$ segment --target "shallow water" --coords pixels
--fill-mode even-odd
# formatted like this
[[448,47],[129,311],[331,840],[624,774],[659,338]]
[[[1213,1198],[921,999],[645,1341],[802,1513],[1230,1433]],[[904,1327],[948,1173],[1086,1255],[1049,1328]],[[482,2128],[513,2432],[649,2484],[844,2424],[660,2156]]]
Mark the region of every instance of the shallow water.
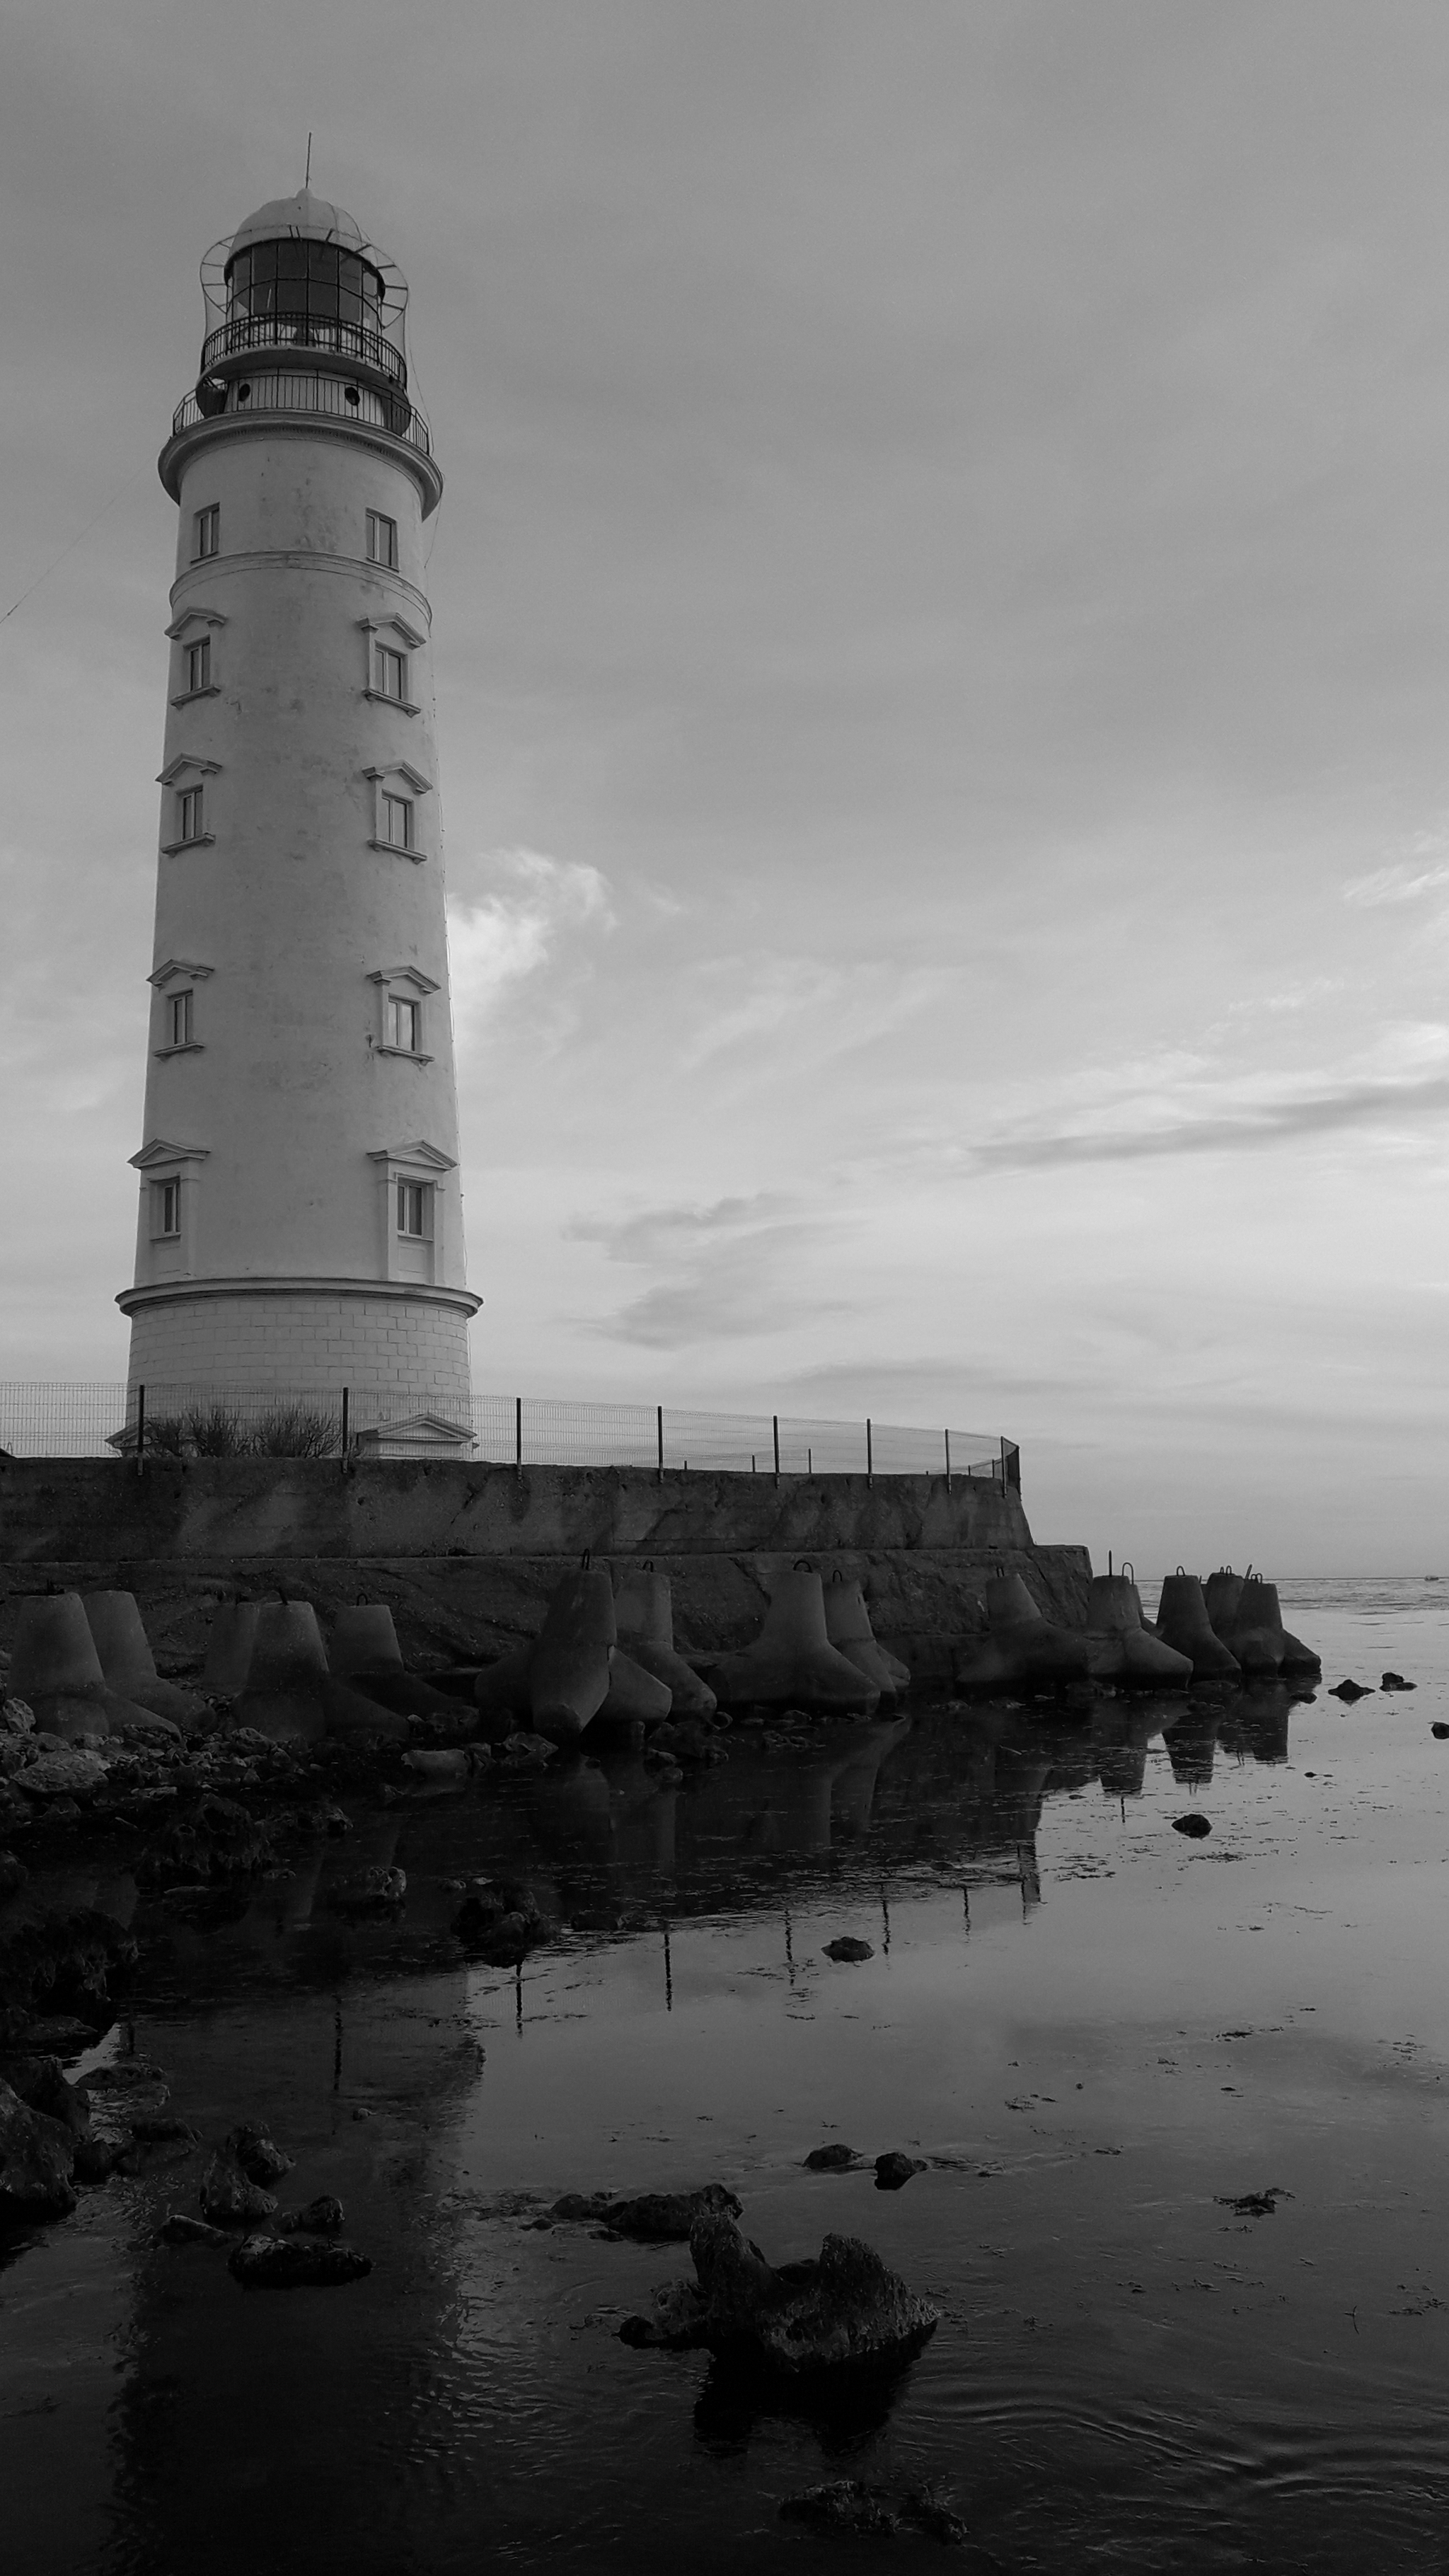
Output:
[[[777,2518],[780,2499],[826,2476],[936,2484],[1003,2568],[1419,2570],[1447,2565],[1449,2276],[1440,2215],[1449,2106],[1446,1807],[1449,1587],[1381,1580],[1282,1586],[1286,1616],[1324,1652],[1326,1682],[1396,1666],[1421,1687],[1356,1705],[1266,1692],[1099,1705],[1091,1724],[1009,1707],[822,1732],[807,1754],[762,1762],[737,1733],[730,1763],[661,1793],[634,1763],[360,1815],[356,1833],[209,1928],[158,1905],[127,2019],[104,2045],[161,2060],[178,2109],[211,2138],[257,2115],[298,2155],[286,2198],[337,2191],[373,2275],[334,2293],[243,2294],[214,2253],[151,2244],[166,2208],[195,2205],[198,2158],[84,2195],[76,2218],[18,2243],[0,2277],[0,2461],[8,2564],[131,2576],[300,2570],[784,2568],[911,2563],[929,2541],[826,2543]],[[630,2350],[616,2329],[689,2255],[529,2223],[563,2190],[691,2185],[719,2177],[741,2193],[747,2229],[774,2260],[815,2252],[825,2229],[861,2234],[945,2311],[934,2340],[898,2383],[829,2413],[753,2411],[704,2358]],[[618,1928],[566,1932],[513,1974],[466,1965],[446,1931],[459,1877],[493,1867],[526,1874],[554,1915]],[[401,1929],[349,1929],[325,1909],[326,1880],[371,1858],[402,1861],[410,1889]],[[808,2149],[833,2140],[932,2159],[902,2193],[801,2169]],[[821,1950],[839,1932],[871,1941],[870,1962],[836,1967]],[[127,1909],[131,1883],[94,1863],[95,1900]],[[1275,2185],[1274,2216],[1243,2219],[1224,2200]],[[1198,1844],[1169,1829],[1191,1807],[1214,1825]]]

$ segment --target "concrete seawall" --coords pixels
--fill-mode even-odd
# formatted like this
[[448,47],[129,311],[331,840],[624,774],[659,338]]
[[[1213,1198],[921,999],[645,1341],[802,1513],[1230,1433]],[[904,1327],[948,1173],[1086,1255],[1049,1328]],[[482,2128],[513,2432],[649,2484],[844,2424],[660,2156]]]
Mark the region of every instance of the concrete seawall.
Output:
[[217,1599],[281,1591],[314,1600],[324,1617],[361,1597],[390,1602],[406,1651],[426,1663],[495,1650],[537,1630],[549,1590],[586,1547],[606,1561],[650,1558],[672,1578],[679,1636],[697,1648],[736,1645],[755,1632],[772,1581],[800,1555],[863,1580],[877,1630],[926,1679],[947,1677],[954,1643],[979,1631],[981,1586],[996,1569],[1019,1571],[1047,1612],[1081,1623],[1091,1567],[1085,1549],[1034,1545],[1019,1492],[984,1481],[850,1476],[799,1478],[618,1469],[367,1462],[344,1476],[337,1462],[248,1459],[149,1462],[142,1476],[119,1460],[0,1460],[0,1643],[9,1642],[20,1596],[56,1584],[133,1590],[163,1663],[194,1663]]

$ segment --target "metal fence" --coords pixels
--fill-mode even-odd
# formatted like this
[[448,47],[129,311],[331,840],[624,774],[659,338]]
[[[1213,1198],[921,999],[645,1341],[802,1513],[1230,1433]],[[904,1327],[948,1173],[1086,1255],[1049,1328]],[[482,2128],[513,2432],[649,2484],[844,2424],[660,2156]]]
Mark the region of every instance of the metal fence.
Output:
[[362,1389],[257,1388],[210,1383],[127,1386],[112,1383],[0,1382],[0,1450],[17,1457],[153,1457],[258,1456],[331,1458],[452,1457],[514,1466],[561,1465],[788,1475],[936,1476],[1020,1484],[1019,1453],[1014,1443],[984,1432],[858,1421],[708,1412],[650,1405],[479,1395],[466,1408]]

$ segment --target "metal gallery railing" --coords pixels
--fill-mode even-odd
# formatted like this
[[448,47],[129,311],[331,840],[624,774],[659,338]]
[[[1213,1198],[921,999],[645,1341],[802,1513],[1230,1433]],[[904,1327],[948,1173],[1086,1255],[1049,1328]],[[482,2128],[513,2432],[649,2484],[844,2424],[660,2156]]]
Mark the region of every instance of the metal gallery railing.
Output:
[[173,414],[173,436],[222,416],[284,412],[320,415],[383,430],[431,456],[431,437],[425,418],[404,392],[380,392],[373,386],[322,373],[268,372],[248,378],[220,381],[202,377],[199,390],[186,395]]
[[257,1387],[209,1382],[136,1385],[29,1381],[0,1383],[0,1450],[14,1457],[121,1457],[133,1460],[240,1456],[288,1458],[453,1458],[514,1467],[554,1465],[790,1476],[936,1477],[1020,1485],[1019,1450],[997,1434],[876,1421],[716,1412],[669,1406],[483,1394],[464,1403],[368,1388]]
[[406,383],[406,366],[401,352],[382,335],[359,324],[328,316],[304,318],[298,314],[237,315],[207,336],[202,348],[201,373],[208,374],[222,358],[260,350],[284,349],[293,352],[314,349],[349,359],[403,387]]

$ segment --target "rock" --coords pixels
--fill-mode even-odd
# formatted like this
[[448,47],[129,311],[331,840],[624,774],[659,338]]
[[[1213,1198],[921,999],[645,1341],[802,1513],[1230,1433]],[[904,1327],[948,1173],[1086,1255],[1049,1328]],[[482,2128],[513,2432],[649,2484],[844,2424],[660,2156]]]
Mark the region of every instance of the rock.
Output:
[[8,2082],[0,2078],[0,2224],[26,2223],[69,2215],[76,2207],[77,2196],[71,2182],[72,2142],[69,2130],[28,2106]]
[[36,1723],[34,1711],[26,1701],[16,1697],[5,1697],[0,1703],[0,1732],[21,1736],[31,1735],[35,1731]]
[[184,1749],[185,1739],[181,1728],[170,1719],[150,1712],[141,1712],[128,1720],[120,1730],[120,1739],[126,1746],[155,1750],[160,1752],[173,1751],[179,1754]]
[[503,1767],[541,1766],[557,1757],[559,1747],[551,1739],[532,1731],[518,1730],[504,1738],[499,1753],[499,1761]]
[[894,2490],[842,2478],[816,2486],[784,2500],[779,2507],[780,2519],[800,2521],[824,2533],[886,2536],[910,2529],[947,2545],[965,2546],[970,2538],[965,2521],[937,2500],[930,2490]]
[[613,2205],[613,2196],[607,2193],[584,2194],[570,2193],[564,2195],[552,2205],[551,2215],[554,2219],[574,2223],[600,2223],[606,2218]]
[[841,1936],[824,1946],[822,1954],[839,1963],[856,1963],[868,1960],[875,1955],[872,1944],[851,1936]]
[[454,1747],[431,1749],[410,1749],[402,1755],[403,1766],[429,1780],[449,1780],[464,1781],[471,1775],[474,1765],[470,1747]]
[[929,2337],[939,2320],[939,2310],[910,2291],[870,2247],[858,2240],[827,2234],[818,2260],[773,2269],[728,2216],[712,2215],[698,2219],[689,2238],[698,2284],[677,2283],[655,2294],[654,2316],[627,2318],[619,2333],[627,2343],[675,2348],[703,2345],[790,2376],[865,2364],[878,2366],[903,2360]]
[[913,2159],[901,2151],[890,2151],[875,2158],[876,2189],[898,2191],[916,2174],[927,2169],[924,2160]]
[[716,2216],[739,2217],[743,2204],[728,2188],[715,2181],[692,2192],[646,2193],[632,2198],[608,2201],[602,2213],[602,2222],[610,2234],[643,2243],[688,2242],[694,2227],[701,2219]]
[[728,1749],[719,1743],[709,1728],[698,1717],[678,1720],[669,1719],[655,1729],[650,1740],[650,1750],[679,1762],[707,1765],[729,1760]]
[[29,1871],[11,1850],[0,1850],[0,1903],[17,1893],[28,1883]]
[[253,2184],[264,2186],[276,2181],[293,2168],[295,2160],[276,2144],[263,2123],[242,2123],[227,2136],[223,2152],[234,2160]]
[[832,2143],[810,2151],[803,2161],[806,2169],[819,2172],[835,2172],[849,2170],[859,2165],[862,2160],[855,2149],[843,2143]]
[[235,2239],[227,2230],[181,2212],[171,2212],[156,2233],[155,2243],[200,2244],[216,2247],[234,2245]]
[[27,2107],[58,2123],[73,2139],[83,2136],[90,2127],[90,2105],[84,2093],[71,2085],[63,2074],[58,2058],[47,2053],[6,2056],[0,2069],[5,2081]]
[[1381,1673],[1380,1691],[1411,1690],[1416,1689],[1417,1684],[1408,1680],[1393,1670],[1388,1670]]
[[823,2532],[869,2535],[893,2535],[900,2529],[900,2517],[886,2501],[884,2491],[854,2480],[841,2479],[816,2486],[784,2500],[779,2509],[780,2519],[802,2521]]
[[1211,1820],[1199,1813],[1191,1812],[1183,1816],[1172,1820],[1172,1830],[1193,1839],[1204,1839],[1212,1830]]
[[200,2134],[194,2126],[179,2116],[162,2114],[134,2117],[129,2121],[130,2137],[142,2147],[177,2145],[190,2149],[202,2144]]
[[1237,2196],[1218,2196],[1220,2205],[1227,2206],[1239,2215],[1258,2216],[1275,2214],[1277,2199],[1292,2196],[1281,2187],[1271,2187],[1264,2191],[1247,2193]]
[[329,2194],[321,2194],[301,2209],[285,2214],[280,2222],[283,2233],[301,2232],[331,2237],[339,2233],[344,2223],[344,2211],[340,2200]]
[[1331,1689],[1328,1695],[1334,1696],[1350,1705],[1365,1696],[1373,1695],[1372,1686],[1360,1686],[1351,1679],[1345,1679]]
[[353,2247],[336,2241],[322,2242],[257,2233],[248,2235],[231,2255],[228,2268],[245,2289],[340,2286],[370,2274],[372,2261]]
[[128,2142],[124,2134],[109,2131],[88,2133],[73,2140],[72,2180],[87,2186],[97,2186],[107,2181],[124,2162],[128,2154]]
[[27,1761],[16,1776],[16,1784],[29,1796],[51,1798],[74,1798],[91,1794],[106,1778],[108,1765],[99,1753],[70,1743],[42,1750]]
[[248,2180],[242,2172],[222,2154],[213,2155],[202,2180],[199,2197],[203,2216],[212,2224],[227,2227],[253,2227],[276,2212],[277,2203],[274,2197]]
[[1431,1723],[1431,1734],[1437,1739],[1442,1740],[1449,1739],[1449,1723],[1437,1721]]
[[140,1856],[134,1867],[138,1883],[154,1888],[197,1883],[223,1884],[238,1877],[256,1875],[276,1858],[270,1836],[245,1806],[214,1793],[207,1793],[184,1815],[176,1815],[158,1842]]
[[404,1902],[407,1876],[401,1867],[378,1864],[355,1873],[335,1884],[328,1892],[328,1901],[334,1910],[346,1914],[379,1913],[396,1909]]

